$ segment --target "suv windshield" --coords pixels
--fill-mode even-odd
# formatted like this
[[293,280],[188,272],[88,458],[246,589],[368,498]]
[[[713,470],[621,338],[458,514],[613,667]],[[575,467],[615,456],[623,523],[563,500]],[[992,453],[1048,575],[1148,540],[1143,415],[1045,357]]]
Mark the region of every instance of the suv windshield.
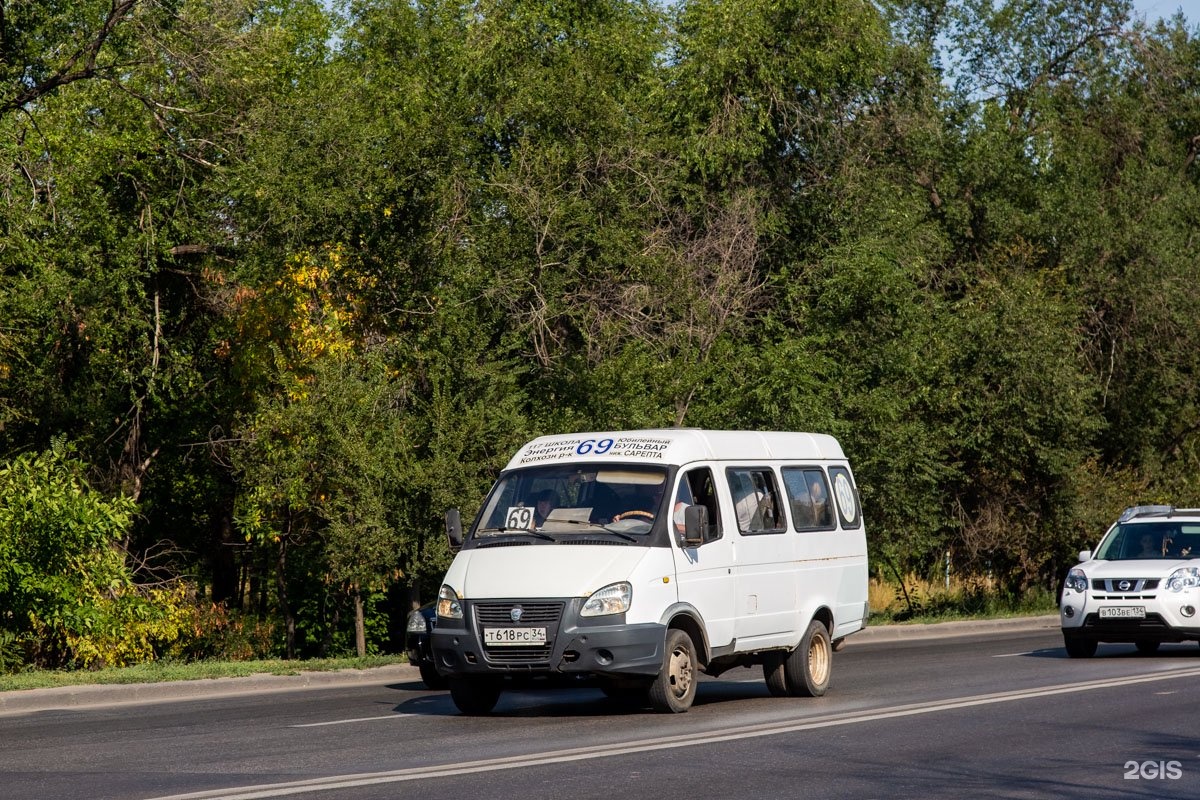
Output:
[[1095,557],[1102,560],[1174,559],[1200,557],[1200,523],[1155,521],[1155,522],[1126,523],[1118,525],[1102,543]]
[[649,533],[660,508],[667,475],[663,468],[622,465],[594,465],[563,464],[518,469],[503,475],[489,495],[474,536],[481,537],[515,533],[566,534],[603,530],[622,535],[643,535]]

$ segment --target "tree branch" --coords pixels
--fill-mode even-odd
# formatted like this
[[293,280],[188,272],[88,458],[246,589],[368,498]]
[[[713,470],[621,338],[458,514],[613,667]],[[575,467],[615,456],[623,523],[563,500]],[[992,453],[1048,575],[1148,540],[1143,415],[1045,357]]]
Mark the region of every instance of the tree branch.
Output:
[[100,51],[114,30],[130,13],[139,0],[112,0],[104,22],[97,34],[88,42],[77,50],[49,78],[35,84],[11,99],[0,102],[0,116],[12,111],[20,109],[65,85],[94,77],[98,72],[97,62]]

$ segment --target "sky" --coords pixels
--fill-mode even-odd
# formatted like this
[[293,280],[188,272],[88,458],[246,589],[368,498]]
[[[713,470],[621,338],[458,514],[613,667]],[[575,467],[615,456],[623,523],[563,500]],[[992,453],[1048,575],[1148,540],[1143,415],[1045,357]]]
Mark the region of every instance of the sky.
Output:
[[1200,0],[1134,0],[1135,13],[1145,16],[1148,22],[1152,23],[1158,18],[1170,17],[1178,10],[1182,10],[1188,22],[1189,30],[1200,24]]

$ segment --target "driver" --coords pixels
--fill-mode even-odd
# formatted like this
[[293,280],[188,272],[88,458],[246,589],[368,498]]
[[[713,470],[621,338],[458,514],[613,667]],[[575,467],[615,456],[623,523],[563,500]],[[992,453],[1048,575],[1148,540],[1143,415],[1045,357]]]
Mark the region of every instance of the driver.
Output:
[[639,493],[636,503],[637,507],[620,513],[614,516],[612,522],[631,519],[653,522],[661,503],[665,491],[666,479],[656,485],[650,493]]

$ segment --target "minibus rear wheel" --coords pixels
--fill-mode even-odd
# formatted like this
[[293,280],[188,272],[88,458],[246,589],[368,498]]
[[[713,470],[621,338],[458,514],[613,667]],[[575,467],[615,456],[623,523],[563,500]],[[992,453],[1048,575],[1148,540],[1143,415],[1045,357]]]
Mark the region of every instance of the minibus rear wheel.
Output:
[[786,671],[786,661],[787,653],[782,651],[773,651],[766,654],[762,665],[765,682],[771,695],[775,697],[785,697],[791,694],[787,684]]
[[785,672],[789,689],[793,696],[816,697],[824,695],[829,685],[832,667],[832,649],[828,629],[819,620],[812,620],[798,647],[789,654],[785,663]]

